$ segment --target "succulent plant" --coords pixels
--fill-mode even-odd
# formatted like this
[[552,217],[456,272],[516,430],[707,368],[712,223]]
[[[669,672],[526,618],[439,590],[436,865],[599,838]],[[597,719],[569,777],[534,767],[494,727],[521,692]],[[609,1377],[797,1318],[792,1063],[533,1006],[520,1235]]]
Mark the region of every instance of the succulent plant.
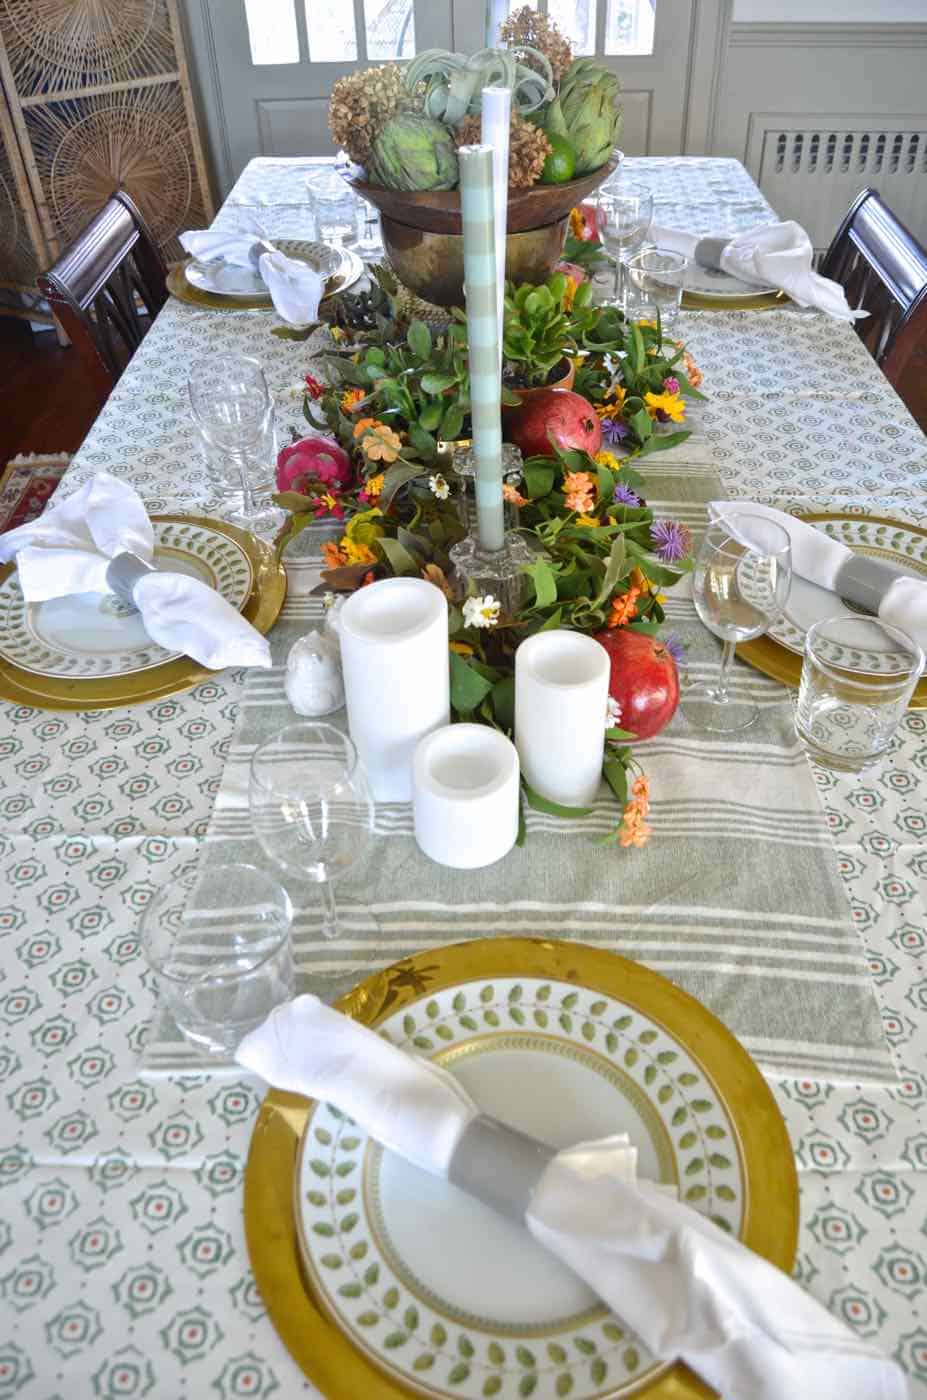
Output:
[[367,165],[374,140],[389,120],[401,108],[412,103],[412,96],[404,85],[401,70],[396,64],[390,64],[351,74],[338,79],[333,85],[329,109],[329,126],[334,139],[358,164]]
[[544,128],[550,133],[564,136],[572,146],[575,156],[575,172],[577,176],[597,169],[608,160],[620,132],[621,112],[617,102],[620,85],[616,76],[591,59],[577,59],[571,64],[562,81],[558,98],[549,107]]
[[[543,130],[513,110],[511,116],[509,154],[509,189],[529,188],[538,181],[551,146]],[[458,127],[456,134],[457,146],[479,143],[481,139],[481,118],[475,115],[466,117]]]
[[458,182],[458,162],[453,137],[445,125],[426,116],[412,113],[400,113],[389,120],[374,140],[367,166],[372,182],[394,190],[446,190],[454,188]]
[[531,58],[532,64],[518,62],[512,52],[502,49],[485,49],[469,57],[445,50],[431,49],[417,55],[405,70],[405,83],[410,95],[422,96],[425,114],[453,126],[481,110],[481,92],[485,86],[501,86],[511,89],[513,108],[524,114],[534,111],[553,98],[552,70],[548,59],[539,51],[525,49],[525,56]]

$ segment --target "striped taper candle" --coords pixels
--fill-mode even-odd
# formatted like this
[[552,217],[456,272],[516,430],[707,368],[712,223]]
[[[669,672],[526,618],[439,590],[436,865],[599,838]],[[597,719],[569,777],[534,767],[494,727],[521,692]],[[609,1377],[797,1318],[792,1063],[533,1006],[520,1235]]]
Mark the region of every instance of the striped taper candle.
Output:
[[507,230],[508,179],[511,108],[511,90],[503,87],[487,87],[482,90],[481,142],[493,148],[494,218],[494,233],[496,250],[498,338],[498,348],[500,375],[502,366],[502,331],[503,327]]
[[497,280],[493,204],[492,151],[489,145],[472,145],[459,148],[460,183],[464,260],[464,279],[469,347],[470,393],[473,448],[476,468],[475,493],[479,541],[484,550],[496,552],[504,547],[501,405],[501,380],[498,344]]

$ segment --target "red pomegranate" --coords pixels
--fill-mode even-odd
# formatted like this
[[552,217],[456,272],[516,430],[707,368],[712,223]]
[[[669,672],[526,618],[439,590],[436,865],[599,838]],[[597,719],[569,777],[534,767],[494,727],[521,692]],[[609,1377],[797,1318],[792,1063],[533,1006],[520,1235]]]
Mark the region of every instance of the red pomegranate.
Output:
[[602,439],[601,423],[588,400],[570,390],[562,389],[543,389],[529,394],[521,406],[505,412],[504,437],[520,448],[524,456],[551,455],[551,439],[563,450],[579,449],[593,455],[600,450]]
[[679,699],[679,684],[676,663],[666,645],[657,638],[623,628],[614,628],[596,634],[596,638],[609,653],[611,665],[609,693],[621,708],[621,716],[617,723],[641,740],[651,738],[666,726],[676,711]]

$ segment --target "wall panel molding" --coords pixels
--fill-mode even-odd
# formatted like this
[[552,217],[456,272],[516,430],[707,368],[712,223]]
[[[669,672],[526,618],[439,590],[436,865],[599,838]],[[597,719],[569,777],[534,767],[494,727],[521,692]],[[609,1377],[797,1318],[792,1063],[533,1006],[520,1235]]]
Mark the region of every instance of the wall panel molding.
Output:
[[927,45],[927,23],[860,24],[846,23],[785,23],[735,22],[730,27],[730,44],[731,48],[748,47],[795,47],[822,46],[832,48],[904,48]]

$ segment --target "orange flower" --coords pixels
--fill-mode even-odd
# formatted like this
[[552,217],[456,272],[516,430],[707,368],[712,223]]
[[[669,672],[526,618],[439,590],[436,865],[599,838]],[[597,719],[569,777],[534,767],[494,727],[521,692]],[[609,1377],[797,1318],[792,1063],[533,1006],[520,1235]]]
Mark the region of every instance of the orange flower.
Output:
[[619,844],[624,848],[631,846],[641,848],[646,844],[652,833],[652,829],[644,819],[645,814],[641,810],[633,801],[626,806],[619,830]]
[[474,648],[466,643],[458,642],[449,642],[449,649],[456,654],[462,656],[474,655]]
[[334,569],[343,567],[345,562],[338,545],[332,541],[327,541],[322,544],[322,554],[329,569]]
[[361,564],[369,564],[376,563],[376,555],[366,546],[345,536],[337,543],[328,540],[322,544],[322,554],[328,568],[333,569]]
[[578,284],[574,278],[567,276],[566,281],[566,285],[562,299],[562,306],[565,311],[569,311],[572,309]]
[[363,418],[354,426],[353,437],[360,440],[361,447],[368,459],[393,463],[398,457],[402,446],[400,437],[385,424],[373,418]]
[[579,208],[575,207],[570,211],[569,220],[569,231],[576,239],[585,240],[585,223],[582,213]]
[[631,587],[626,593],[612,600],[610,616],[607,621],[607,627],[612,628],[625,625],[637,615],[637,600],[640,595],[640,589]]
[[517,507],[522,507],[528,504],[528,500],[520,494],[516,487],[507,482],[503,484],[503,497],[504,501]]
[[595,481],[591,474],[587,472],[569,472],[564,475],[563,488],[566,510],[584,514],[591,512],[594,503]]
[[684,352],[683,358],[686,374],[692,388],[698,389],[703,381],[703,375],[692,357],[688,352]]
[[363,390],[355,387],[347,389],[342,395],[340,401],[341,410],[345,413],[351,413],[356,405],[364,399],[365,395]]

